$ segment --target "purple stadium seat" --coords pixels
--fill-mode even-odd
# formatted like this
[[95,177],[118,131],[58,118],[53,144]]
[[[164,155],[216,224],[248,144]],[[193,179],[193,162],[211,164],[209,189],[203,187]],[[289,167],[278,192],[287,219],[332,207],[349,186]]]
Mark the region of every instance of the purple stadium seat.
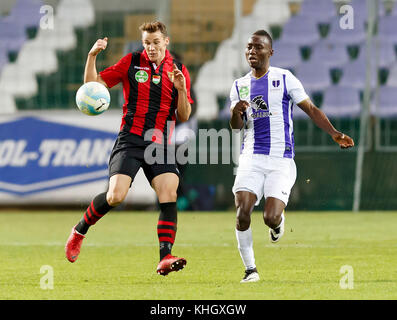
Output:
[[320,41],[314,45],[310,59],[312,61],[316,61],[320,62],[324,64],[330,68],[334,68],[339,67],[349,61],[349,57],[347,49],[345,45],[334,43],[330,43],[326,41]]
[[12,9],[9,15],[16,20],[26,28],[33,27],[39,27],[40,17],[41,19],[40,8],[43,4],[44,5],[43,1],[39,0],[18,0],[16,4]]
[[395,87],[381,86],[379,89],[379,103],[376,110],[376,104],[373,98],[371,108],[371,113],[376,116],[383,118],[397,117],[397,91]]
[[[368,12],[367,1],[359,0],[353,0],[348,4],[353,7],[354,11],[354,18],[363,21],[368,21]],[[379,2],[378,11],[378,17],[382,17],[386,15],[386,9],[384,5],[384,1],[380,0]]]
[[355,118],[359,116],[361,109],[360,99],[359,94],[359,90],[353,87],[347,87],[337,85],[339,86],[331,86],[325,90],[324,95],[324,99],[322,105],[322,110],[328,117],[333,118]]
[[[396,60],[396,56],[394,47],[393,43],[382,38],[373,38],[371,53],[372,57],[371,61],[376,62],[376,54],[378,57],[378,67],[383,68],[389,68]],[[367,52],[366,49],[366,45],[365,43],[360,46],[359,58],[365,61]],[[378,50],[374,49],[378,46]]]
[[384,68],[389,68],[391,64],[393,64],[396,60],[396,53],[394,48],[394,44],[389,41],[380,40],[379,42],[375,42],[374,45],[379,45],[379,59],[378,66]]
[[367,1],[358,0],[353,0],[349,3],[348,4],[352,6],[354,10],[354,17],[355,19],[359,19],[363,21],[366,21],[368,17],[368,14]]
[[342,29],[340,26],[340,20],[338,16],[337,18],[332,21],[330,29],[329,34],[326,39],[327,42],[332,43],[347,45],[358,45],[364,42],[366,37],[366,34],[364,21],[355,18],[354,25],[354,29]]
[[299,46],[309,46],[311,45],[320,39],[317,22],[313,19],[306,17],[304,21],[298,16],[292,16],[284,25],[281,37],[281,41],[295,44]]
[[[366,63],[365,59],[359,58],[347,64],[343,68],[343,73],[342,77],[339,82],[339,86],[350,86],[355,88],[359,90],[364,90],[366,85]],[[377,84],[377,68],[373,62],[371,65],[372,72],[371,70],[371,87],[374,88]]]
[[386,17],[382,17],[379,21],[378,28],[378,37],[383,40],[391,42],[396,45],[397,45],[397,35],[396,31],[397,23],[397,16],[384,16]]
[[39,12],[40,7],[45,4],[44,3],[43,0],[16,0],[16,4],[13,7],[11,11],[11,12],[22,10],[38,10]]
[[388,77],[386,85],[387,84],[389,86],[395,87],[397,91],[397,63],[390,68]]
[[301,81],[305,89],[309,94],[318,91],[322,91],[326,88],[331,85],[331,79],[329,69],[330,68],[320,61],[309,61],[301,64],[297,67],[296,74],[297,78]]
[[24,26],[22,25],[16,20],[10,16],[0,19],[0,43],[3,43],[6,47],[8,51],[18,52],[24,43],[27,39],[27,38]]
[[298,16],[305,19],[308,17],[314,19],[318,23],[326,23],[330,22],[332,18],[336,17],[336,9],[333,1],[327,0],[304,0],[301,5],[300,12],[299,10]]
[[270,62],[272,66],[289,69],[293,69],[302,62],[299,46],[297,44],[282,42],[284,41],[277,41],[273,43],[274,54],[271,58]]

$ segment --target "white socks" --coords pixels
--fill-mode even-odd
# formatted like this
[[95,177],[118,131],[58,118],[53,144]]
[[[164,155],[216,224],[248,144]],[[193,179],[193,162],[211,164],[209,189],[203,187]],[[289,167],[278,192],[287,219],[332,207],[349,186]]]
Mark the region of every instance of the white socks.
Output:
[[249,228],[245,231],[240,231],[236,229],[236,236],[238,244],[238,248],[242,259],[246,269],[252,269],[256,268],[254,255],[253,246],[252,232],[251,228]]

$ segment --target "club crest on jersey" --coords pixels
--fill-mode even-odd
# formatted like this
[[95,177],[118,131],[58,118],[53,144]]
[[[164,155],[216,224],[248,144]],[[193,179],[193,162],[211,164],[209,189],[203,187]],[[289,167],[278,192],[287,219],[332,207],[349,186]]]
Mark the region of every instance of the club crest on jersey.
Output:
[[267,103],[263,100],[263,96],[261,95],[254,97],[252,101],[251,102],[252,112],[251,117],[254,118],[262,118],[270,116],[271,114],[269,111],[269,109]]
[[153,83],[155,84],[159,84],[161,80],[161,76],[159,75],[153,75],[152,80]]
[[270,90],[280,90],[283,88],[279,85],[281,84],[281,80],[279,79],[273,79],[275,80],[271,80],[271,83]]
[[280,80],[273,80],[272,83],[273,87],[279,87],[280,83]]
[[140,70],[135,73],[135,78],[137,82],[142,83],[146,82],[147,81],[149,77],[146,71]]

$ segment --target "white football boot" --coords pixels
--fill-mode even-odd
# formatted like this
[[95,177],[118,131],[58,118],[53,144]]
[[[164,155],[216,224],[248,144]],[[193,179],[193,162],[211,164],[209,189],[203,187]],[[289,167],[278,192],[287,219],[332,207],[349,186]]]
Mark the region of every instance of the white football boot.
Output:
[[285,222],[284,214],[284,210],[281,216],[282,220],[279,226],[280,227],[278,227],[274,229],[269,228],[269,238],[272,243],[274,243],[278,242],[283,235],[284,233],[284,220]]
[[256,268],[254,269],[247,270],[246,269],[245,274],[244,278],[239,282],[241,283],[256,282],[260,280],[259,274],[258,273],[256,269]]

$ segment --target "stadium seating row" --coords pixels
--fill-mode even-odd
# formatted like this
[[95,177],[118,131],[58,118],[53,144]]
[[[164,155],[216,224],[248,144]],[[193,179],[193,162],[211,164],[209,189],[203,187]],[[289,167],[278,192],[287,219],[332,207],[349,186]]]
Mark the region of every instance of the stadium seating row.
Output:
[[[280,17],[271,23],[283,25],[280,39],[274,41],[275,54],[271,59],[271,65],[289,69],[302,81],[307,92],[311,95],[320,94],[322,98],[322,107],[331,117],[342,116],[356,117],[360,113],[362,92],[366,83],[367,47],[365,41],[368,12],[366,1],[352,0],[349,4],[354,8],[354,28],[350,30],[340,28],[341,17],[334,2],[330,0],[304,0],[297,15],[289,17]],[[205,64],[200,71],[196,83],[196,91],[205,92],[198,108],[199,119],[216,119],[218,110],[210,109],[219,96],[228,96],[230,86],[234,79],[248,70],[243,52],[245,43],[250,33],[258,29],[269,29],[271,24],[265,25],[261,19],[254,19],[267,10],[268,3],[259,0],[253,14],[243,18],[242,26],[235,26],[233,37],[221,43],[213,60]],[[372,70],[370,80],[373,90],[377,85],[379,77],[379,84],[387,86],[381,90],[385,92],[397,84],[397,35],[394,30],[397,23],[397,5],[387,11],[385,3],[381,0],[378,15],[377,35],[373,39],[370,53],[373,58],[370,65]],[[397,105],[386,102],[376,114],[384,116],[397,116]],[[281,0],[277,9],[271,12],[286,12],[288,8],[281,8]],[[241,37],[237,36],[239,30],[243,31]],[[296,117],[302,116],[298,109]],[[284,7],[288,2],[284,1]],[[375,108],[371,107],[373,113]]]
[[[247,70],[247,65],[243,54],[246,42],[253,30],[262,29],[269,29],[269,26],[274,24],[281,25],[285,23],[290,17],[290,12],[287,0],[274,1],[258,0],[255,4],[251,14],[242,17],[240,24],[234,26],[233,32],[231,37],[219,44],[214,59],[207,62],[200,69],[197,75],[195,85],[195,91],[200,94],[200,99],[198,99],[197,114],[198,119],[203,120],[211,120],[218,118],[217,99],[218,96],[228,96],[233,80]],[[266,16],[266,20],[263,19],[263,13],[272,11],[272,14]]]
[[[332,85],[323,90],[323,101],[321,105],[322,111],[330,118],[343,118],[354,119],[359,117],[362,111],[362,100],[360,90],[350,86]],[[396,108],[397,91],[395,87],[385,86],[380,86],[378,93],[379,99],[377,102],[377,96],[375,91],[372,93],[370,105],[370,114],[380,118],[393,118],[397,117],[397,106]],[[294,118],[305,118],[308,116],[299,108],[294,108]]]
[[[0,47],[0,65],[4,66],[0,70],[0,87],[3,94],[8,97],[2,105],[2,112],[14,112],[16,108],[14,98],[29,98],[38,92],[37,74],[49,74],[55,72],[58,68],[57,50],[69,50],[77,45],[74,28],[88,26],[94,21],[94,11],[90,0],[60,0],[55,15],[51,16],[56,11],[42,10],[44,4],[43,0],[18,0],[8,16],[1,18],[0,23],[0,43],[5,44]],[[35,37],[30,40],[27,36],[27,30],[30,28],[36,29]],[[46,25],[40,26],[40,22],[45,14],[49,15],[45,21]],[[16,61],[8,62],[9,54],[17,56]]]
[[[28,40],[28,30],[37,30],[40,19],[40,8],[43,4],[42,1],[27,1],[18,0],[8,15],[4,17],[0,17],[0,88],[2,95],[5,99],[2,103],[2,112],[14,112],[16,108],[12,94],[8,90],[4,79],[8,79],[6,68],[10,57],[15,57]],[[27,74],[25,79],[34,80]],[[15,71],[9,68],[9,73]],[[14,74],[14,78],[21,78]],[[24,88],[23,81],[20,85]]]
[[[322,110],[331,117],[358,117],[361,111],[360,95],[366,84],[367,47],[365,41],[368,12],[366,1],[353,0],[349,3],[354,9],[354,28],[349,31],[340,27],[340,17],[336,12],[334,2],[326,0],[305,0],[302,4],[300,12],[294,16],[284,25],[281,39],[274,43],[275,54],[272,60],[272,64],[292,70],[303,83],[308,93],[312,95],[319,92],[323,93]],[[380,117],[397,117],[396,97],[395,93],[396,89],[391,87],[397,84],[397,72],[390,72],[391,67],[396,63],[397,38],[394,30],[397,23],[397,5],[388,13],[382,0],[378,12],[378,20],[377,35],[372,41],[372,45],[369,52],[373,58],[370,65],[371,71],[370,84],[373,90],[377,85],[378,79],[378,69],[383,69],[388,76],[384,87],[380,87],[379,95],[380,99],[377,105],[373,97],[370,108],[371,113]],[[310,56],[304,59],[302,54],[304,47],[309,47]],[[325,27],[328,31],[326,37],[321,37],[321,27]],[[332,71],[336,69],[339,73],[338,79],[332,79]],[[295,115],[296,117],[305,116],[299,109]],[[355,50],[358,57],[351,58]],[[304,20],[305,24],[300,23]]]
[[[311,47],[310,58],[303,59],[300,47],[296,44],[292,44],[282,41],[275,41],[274,46],[275,55],[272,58],[272,63],[280,67],[294,70],[298,69],[303,64],[310,66],[311,63],[317,65],[321,63],[328,68],[342,68],[352,63],[358,66],[366,63],[366,59],[367,51],[365,43],[361,43],[356,49],[358,56],[352,59],[350,52],[352,48],[343,44],[335,43],[330,43],[324,40],[320,40]],[[373,59],[373,65],[382,68],[389,68],[392,64],[396,62],[396,54],[395,45],[389,41],[382,39],[376,36],[372,41],[371,51],[370,54],[376,59]]]

